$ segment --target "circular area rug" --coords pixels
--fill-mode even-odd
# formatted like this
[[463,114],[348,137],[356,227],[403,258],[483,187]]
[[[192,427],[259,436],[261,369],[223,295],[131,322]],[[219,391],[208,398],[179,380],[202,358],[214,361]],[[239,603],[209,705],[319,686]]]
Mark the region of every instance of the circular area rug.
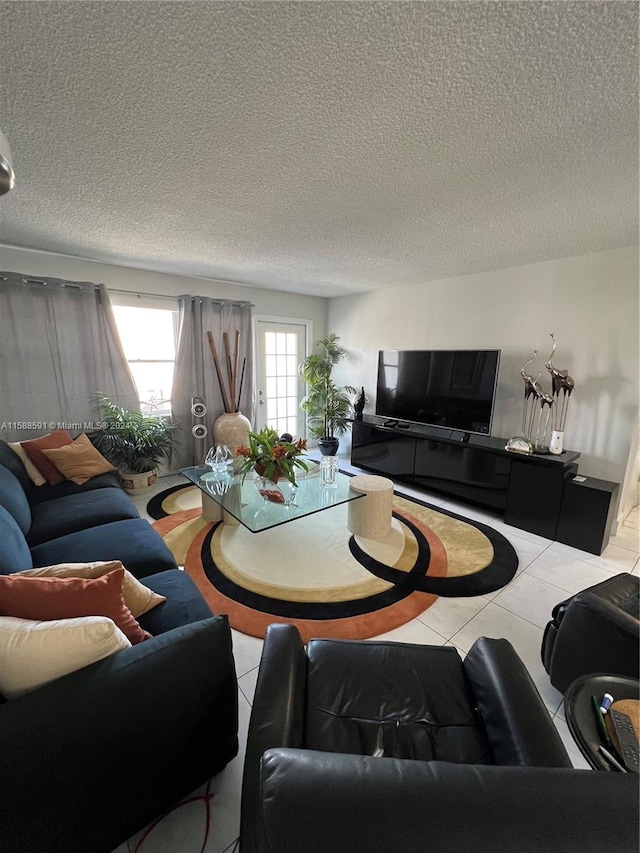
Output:
[[415,618],[441,596],[468,596],[484,594],[504,586],[515,574],[519,560],[509,542],[490,527],[395,493],[392,532],[381,541],[352,536],[347,529],[347,504],[255,534],[240,525],[205,522],[201,516],[200,491],[190,484],[165,491],[150,501],[146,511],[158,519],[153,525],[198,586],[215,613],[227,613],[233,628],[261,638],[272,621],[295,623],[305,641],[312,637],[366,638],[382,634]]

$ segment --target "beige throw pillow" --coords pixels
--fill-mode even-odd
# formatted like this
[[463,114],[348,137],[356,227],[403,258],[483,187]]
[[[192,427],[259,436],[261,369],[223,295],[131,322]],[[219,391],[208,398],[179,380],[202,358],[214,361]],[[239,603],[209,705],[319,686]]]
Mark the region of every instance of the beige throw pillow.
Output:
[[115,470],[113,465],[96,449],[85,434],[80,434],[71,444],[52,449],[41,449],[44,455],[66,479],[80,486],[95,476]]
[[62,676],[130,647],[131,643],[111,619],[101,616],[90,616],[48,621],[39,621],[3,616],[0,620],[0,692],[8,699],[13,699],[38,688]]
[[20,442],[9,442],[8,445],[20,458],[24,465],[28,475],[34,484],[34,485],[39,486],[43,485],[47,482],[45,478],[39,471],[27,454]]
[[122,588],[125,605],[136,619],[167,599],[165,596],[159,595],[136,579],[129,571],[125,569],[121,561],[108,561],[106,562],[76,563],[62,564],[25,570],[17,573],[29,577],[77,577],[95,579],[117,569],[124,569],[124,576]]

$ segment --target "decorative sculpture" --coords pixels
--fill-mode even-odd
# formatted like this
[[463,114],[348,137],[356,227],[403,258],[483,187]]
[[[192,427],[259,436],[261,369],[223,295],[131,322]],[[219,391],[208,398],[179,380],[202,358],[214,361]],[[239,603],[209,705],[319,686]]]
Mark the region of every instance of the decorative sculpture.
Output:
[[[553,343],[552,351],[545,365],[552,377],[552,393],[555,400],[553,427],[549,449],[551,453],[558,455],[562,453],[564,432],[567,412],[570,398],[575,386],[574,379],[568,374],[568,370],[559,370],[551,363],[557,347],[554,333],[550,332]],[[559,398],[562,391],[562,399]]]
[[363,385],[360,392],[354,402],[355,420],[362,420],[364,407],[365,407],[366,397]]
[[[569,375],[567,370],[559,370],[551,363],[556,350],[555,334],[550,332],[553,343],[552,351],[545,366],[551,375],[552,383],[552,395],[546,394],[539,383],[541,372],[535,379],[526,373],[526,369],[536,358],[538,351],[534,349],[532,358],[525,362],[520,372],[525,384],[522,423],[522,435],[510,439],[504,448],[510,451],[527,454],[549,452],[559,456],[563,451],[563,440],[566,417],[570,397],[575,385],[573,378]],[[547,451],[546,438],[550,420],[554,421]]]
[[538,350],[533,350],[533,356],[523,366],[520,372],[525,384],[522,425],[522,436],[531,442],[535,417],[538,401],[543,396],[543,391],[539,381],[542,374],[541,371],[535,379],[524,371],[534,361],[538,353]]

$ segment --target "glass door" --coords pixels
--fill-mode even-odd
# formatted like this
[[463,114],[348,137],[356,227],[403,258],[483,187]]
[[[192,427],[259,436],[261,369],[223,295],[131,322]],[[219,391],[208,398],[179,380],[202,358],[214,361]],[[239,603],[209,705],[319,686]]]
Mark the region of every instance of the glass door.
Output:
[[298,374],[298,365],[305,359],[309,323],[302,321],[283,321],[256,319],[257,389],[257,431],[267,425],[273,427],[280,434],[287,432],[295,439],[306,436],[306,426],[305,417],[298,407],[305,393],[305,384]]

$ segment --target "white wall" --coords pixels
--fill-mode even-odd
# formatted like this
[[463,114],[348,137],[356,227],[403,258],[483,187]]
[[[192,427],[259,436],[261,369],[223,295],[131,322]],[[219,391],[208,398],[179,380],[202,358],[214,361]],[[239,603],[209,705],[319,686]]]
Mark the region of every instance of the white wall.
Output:
[[328,329],[337,333],[351,354],[337,378],[356,386],[364,385],[370,402],[365,411],[374,411],[378,349],[499,348],[502,352],[492,434],[505,437],[520,434],[524,385],[518,371],[536,347],[539,351],[535,373],[542,369],[542,387],[550,391],[550,377],[544,366],[551,350],[550,331],[555,332],[558,345],[554,366],[567,369],[576,382],[566,421],[565,448],[581,452],[580,473],[622,483],[628,465],[638,410],[638,325],[639,317],[638,246],[415,285],[330,300]]
[[[0,269],[32,275],[103,283],[109,288],[143,294],[157,294],[175,297],[184,293],[253,302],[255,314],[260,314],[312,320],[314,340],[326,335],[327,312],[327,299],[257,288],[239,284],[155,272],[95,262],[57,254],[16,248],[0,245]],[[166,307],[165,303],[158,301],[158,307]],[[123,301],[119,296],[114,296],[114,301]]]

